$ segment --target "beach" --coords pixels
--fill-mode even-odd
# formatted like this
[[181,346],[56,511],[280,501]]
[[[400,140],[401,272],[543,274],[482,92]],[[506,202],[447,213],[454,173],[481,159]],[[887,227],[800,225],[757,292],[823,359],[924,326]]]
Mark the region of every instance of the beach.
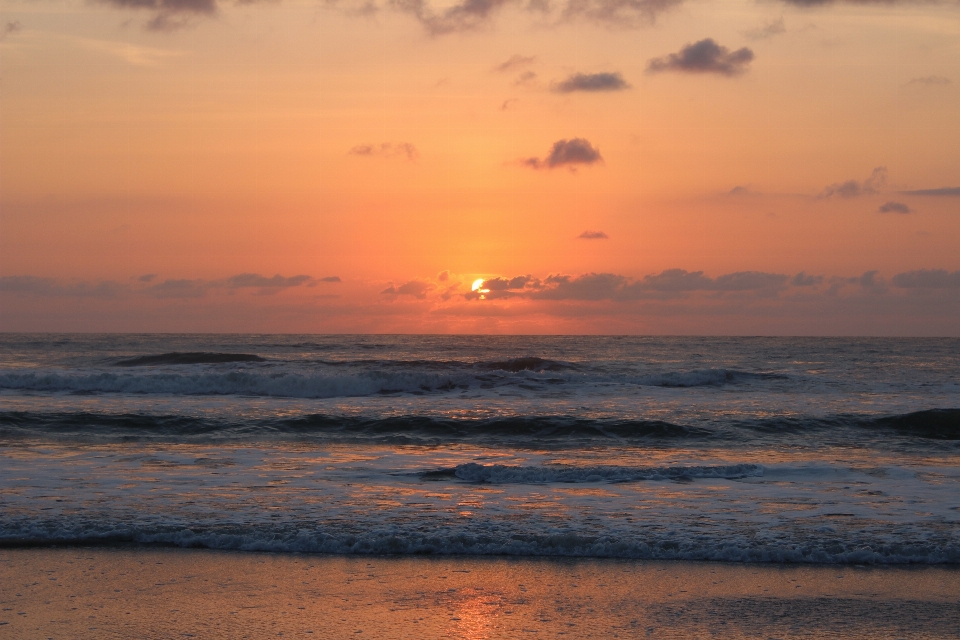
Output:
[[0,481],[1,635],[13,637],[266,637],[545,637],[951,637],[960,629],[960,430],[960,342],[955,340],[409,336],[0,336]]
[[787,565],[576,559],[344,556],[222,552],[203,550],[69,547],[0,550],[0,581],[3,585],[0,635],[10,638],[156,638],[183,637],[216,638],[306,637],[323,638],[512,638],[516,637],[635,638],[941,638],[956,637],[960,626],[960,568]]

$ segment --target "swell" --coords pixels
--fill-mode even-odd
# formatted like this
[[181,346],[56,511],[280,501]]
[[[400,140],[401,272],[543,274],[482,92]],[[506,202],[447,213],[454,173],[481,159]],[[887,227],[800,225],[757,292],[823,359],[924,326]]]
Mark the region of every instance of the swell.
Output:
[[[713,387],[736,384],[785,380],[786,376],[724,369],[708,369],[641,375],[631,375],[596,366],[588,367],[537,358],[518,358],[509,360],[473,363],[450,361],[324,361],[288,366],[250,354],[226,354],[197,352],[142,356],[117,362],[108,370],[38,370],[24,369],[0,371],[0,389],[16,391],[84,394],[201,395],[232,395],[318,399],[340,397],[356,397],[396,393],[417,394],[531,384],[565,385],[574,390],[593,384],[674,388]],[[217,365],[239,363],[266,363],[264,367],[244,368],[190,368],[196,364]],[[183,365],[183,369],[171,370],[169,365]]]
[[246,362],[266,362],[265,358],[253,354],[206,352],[171,352],[157,355],[144,355],[120,360],[115,362],[113,366],[124,367],[175,365],[214,364]]
[[385,417],[342,416],[321,414],[239,420],[178,415],[112,414],[85,412],[48,413],[15,411],[0,412],[0,439],[49,438],[125,440],[130,439],[317,439],[422,443],[469,441],[497,444],[540,444],[552,446],[575,445],[582,441],[610,442],[695,440],[748,443],[760,439],[767,441],[794,437],[857,440],[895,437],[924,440],[960,441],[960,409],[943,408],[886,416],[836,416],[824,418],[774,418],[683,425],[659,420],[594,419],[571,416],[512,416],[481,419],[460,419],[413,415]]
[[613,465],[604,465],[584,467],[564,465],[533,466],[487,465],[467,463],[454,468],[428,472],[422,476],[428,479],[438,479],[448,475],[468,482],[491,484],[593,483],[601,482],[614,483],[632,482],[644,480],[685,480],[699,478],[714,478],[735,479],[747,477],[758,477],[763,475],[763,467],[755,464],[743,464],[706,466],[632,467]]

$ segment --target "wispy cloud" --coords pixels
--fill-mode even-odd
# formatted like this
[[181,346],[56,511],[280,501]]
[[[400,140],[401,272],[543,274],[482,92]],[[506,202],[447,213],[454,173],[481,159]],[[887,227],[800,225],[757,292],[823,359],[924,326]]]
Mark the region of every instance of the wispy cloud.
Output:
[[887,170],[885,166],[880,166],[873,169],[870,177],[863,181],[851,180],[841,183],[834,183],[824,188],[819,197],[824,198],[829,198],[834,196],[838,196],[842,198],[855,198],[860,196],[876,194],[881,187],[885,184],[887,177]]
[[597,239],[607,239],[610,237],[602,231],[584,231],[577,237],[580,239],[594,240]]
[[14,34],[19,32],[23,29],[23,25],[18,21],[7,21],[0,29],[0,41],[1,41]]
[[754,57],[753,51],[746,47],[733,51],[717,43],[711,38],[707,38],[683,47],[679,52],[650,60],[647,67],[647,73],[675,72],[699,74],[704,73],[722,75],[731,77],[745,73]]
[[536,56],[524,56],[519,54],[515,54],[505,61],[495,66],[493,70],[500,73],[505,73],[514,71],[517,69],[533,64],[536,60]]
[[780,17],[775,20],[771,20],[762,24],[761,26],[742,32],[746,37],[752,40],[761,40],[783,34],[787,31],[783,18]]
[[406,142],[401,142],[397,143],[382,143],[378,145],[368,144],[359,144],[350,149],[349,155],[353,155],[365,157],[372,157],[376,156],[380,157],[391,158],[399,157],[409,161],[414,161],[419,157],[419,153],[413,144]]
[[939,86],[951,84],[951,80],[947,77],[936,75],[931,75],[927,76],[921,77],[911,79],[907,84],[926,86]]
[[430,291],[436,288],[434,284],[421,280],[412,280],[398,286],[391,285],[380,292],[382,295],[401,296],[411,296],[418,299],[425,299]]

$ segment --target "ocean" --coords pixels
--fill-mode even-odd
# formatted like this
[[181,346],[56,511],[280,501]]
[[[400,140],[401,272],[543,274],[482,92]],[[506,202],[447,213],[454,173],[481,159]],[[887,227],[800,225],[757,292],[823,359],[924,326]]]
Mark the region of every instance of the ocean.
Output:
[[831,564],[960,564],[960,339],[935,339],[305,335],[105,335],[1,334],[0,339],[0,547],[148,545],[289,553],[555,556]]

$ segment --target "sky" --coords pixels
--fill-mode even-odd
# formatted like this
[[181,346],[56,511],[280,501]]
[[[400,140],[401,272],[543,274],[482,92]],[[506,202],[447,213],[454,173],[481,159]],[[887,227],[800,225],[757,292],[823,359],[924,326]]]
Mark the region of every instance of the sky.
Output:
[[0,331],[798,335],[960,336],[960,1],[894,0],[0,0]]

